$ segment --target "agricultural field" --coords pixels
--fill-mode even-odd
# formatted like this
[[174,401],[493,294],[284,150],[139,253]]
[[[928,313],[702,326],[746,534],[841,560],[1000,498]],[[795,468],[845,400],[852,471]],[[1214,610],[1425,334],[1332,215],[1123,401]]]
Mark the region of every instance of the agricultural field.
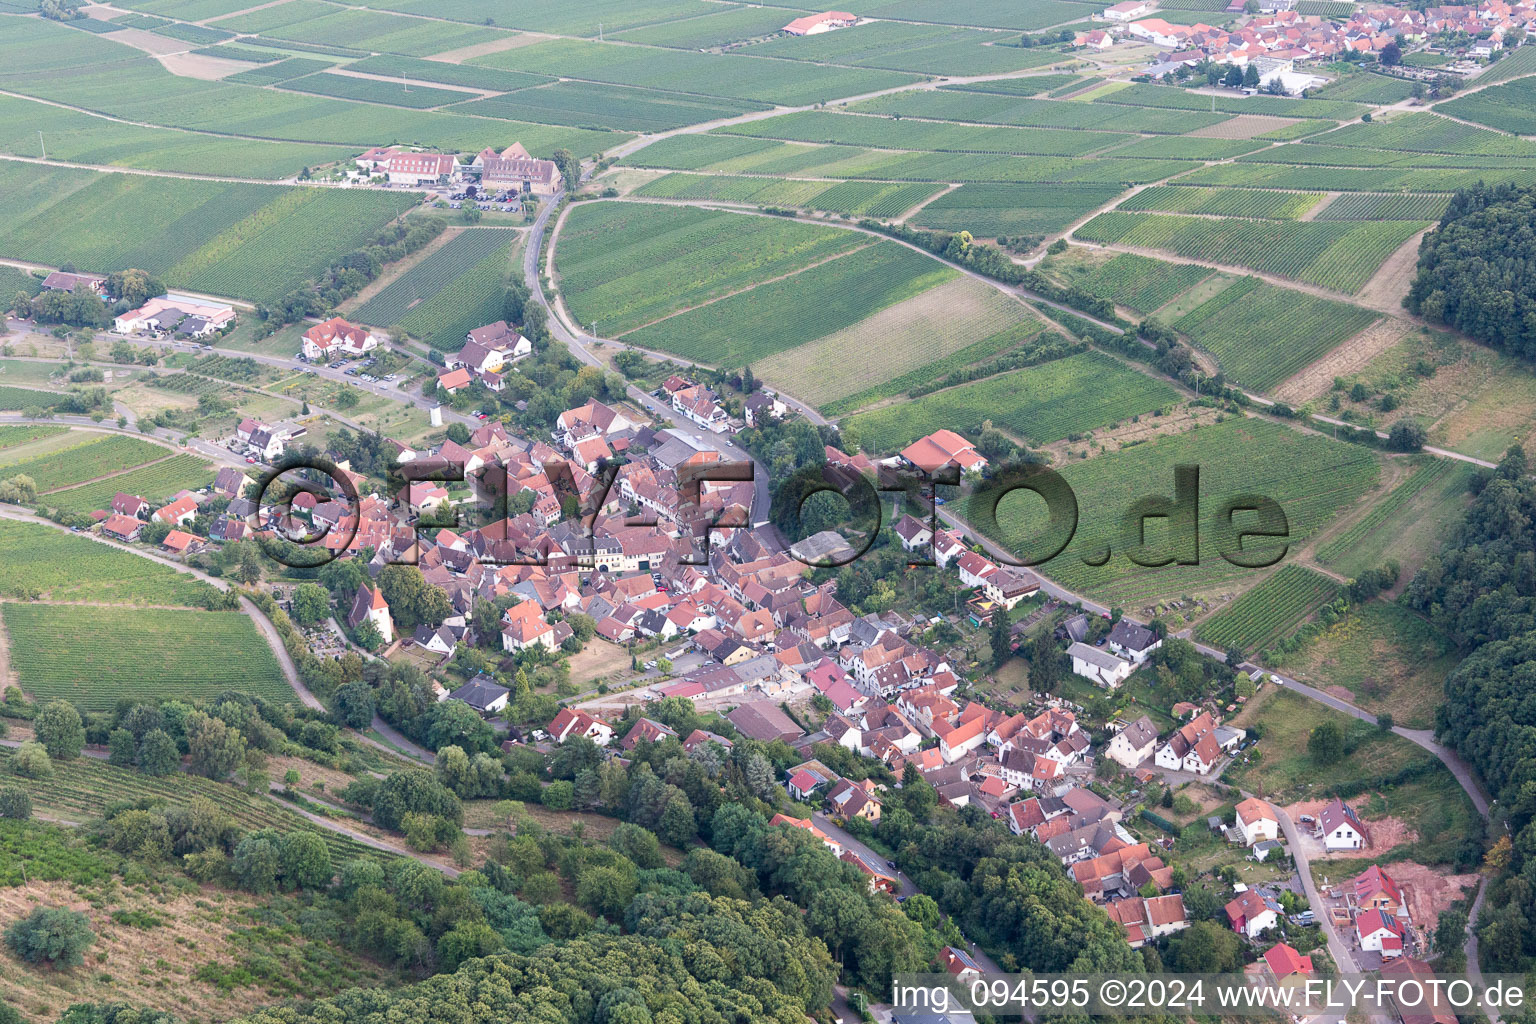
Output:
[[1380,315],[1372,311],[1271,285],[1254,278],[1247,278],[1227,288],[1170,325],[1190,337],[1193,343],[1215,355],[1225,373],[1238,383],[1261,392],[1270,389],[1376,321]]
[[[1387,120],[1351,124],[1325,136],[1328,145],[1411,152],[1520,157],[1528,159],[1536,156],[1536,144],[1425,112],[1415,112]],[[1466,99],[1485,97],[1494,90],[1485,90]]]
[[[1473,94],[1455,99],[1440,106],[1446,114],[1485,125],[1490,128],[1522,135],[1536,134],[1536,114],[1532,111],[1536,102],[1536,79],[1524,78],[1487,88]],[[1507,58],[1496,67],[1508,62]]]
[[361,323],[378,326],[389,326],[399,322],[412,309],[452,283],[487,257],[506,248],[512,236],[504,229],[473,228],[464,231],[428,255],[350,314],[351,318]]
[[609,34],[609,38],[640,44],[689,50],[700,50],[768,37],[779,33],[787,18],[778,7],[724,7],[717,12],[651,25],[647,25]]
[[[941,378],[950,360],[966,359],[966,363],[1021,344],[1039,334],[1044,325],[1023,303],[990,285],[967,277],[957,277],[876,312],[842,329],[755,362],[753,372],[797,398],[830,413],[833,405],[860,395],[895,393],[917,386],[915,381],[890,390],[890,385],[911,375],[925,383]],[[879,358],[849,358],[875,353]]]
[[126,552],[112,545],[69,534],[49,525],[0,520],[0,558],[6,566],[4,581],[0,581],[0,597],[36,597],[53,602],[95,602],[115,604],[199,606],[213,590],[208,584],[160,563]]
[[1193,188],[1182,186],[1154,186],[1131,196],[1118,205],[1117,209],[1127,211],[1153,211],[1227,216],[1243,218],[1294,220],[1306,213],[1324,197],[1320,194],[1238,189]]
[[1314,118],[1333,120],[1354,120],[1369,109],[1366,104],[1322,99],[1292,99],[1260,95],[1248,97],[1225,97],[1199,94],[1179,89],[1140,84],[1133,84],[1102,93],[1095,90],[1094,103],[1203,111],[1215,111],[1233,114],[1257,114],[1277,117]]
[[1336,581],[1318,572],[1293,563],[1285,565],[1202,623],[1197,630],[1199,638],[1209,644],[1225,649],[1237,649],[1248,655],[1262,650],[1271,643],[1292,633],[1301,622],[1323,605],[1336,599],[1342,590]]
[[1211,275],[1212,271],[1207,268],[1190,264],[1177,264],[1129,253],[1117,253],[1106,260],[1097,258],[1099,254],[1074,246],[1058,256],[1048,256],[1040,268],[1062,283],[1127,307],[1143,315],[1150,315],[1170,302],[1175,297]]
[[382,81],[321,72],[282,82],[282,89],[372,103],[422,109],[452,104],[471,98],[473,94],[461,91]]
[[1444,699],[1443,680],[1456,663],[1453,645],[1436,633],[1429,623],[1398,603],[1374,601],[1352,608],[1344,619],[1319,633],[1299,651],[1286,656],[1279,664],[1289,676],[1322,689],[1342,688],[1351,702],[1371,712],[1392,714],[1396,724],[1412,728],[1434,728],[1435,709]]
[[1258,271],[1303,281],[1350,295],[1360,290],[1392,252],[1427,225],[1427,221],[1309,222],[1265,221],[1108,212],[1074,231],[1078,238],[1089,241],[1169,251],[1184,258],[1250,267]]
[[1325,221],[1348,220],[1419,220],[1438,221],[1443,215],[1449,203],[1449,197],[1443,194],[1386,194],[1353,193],[1337,196],[1314,215],[1314,220]]
[[469,64],[611,84],[658,89],[677,89],[680,83],[687,83],[687,91],[705,97],[727,97],[773,104],[802,105],[894,87],[916,80],[912,75],[882,70],[815,65],[734,54],[712,54],[598,43],[588,40],[558,39],[517,47],[470,59]]
[[962,91],[1020,97],[1051,96],[1086,88],[1097,80],[1076,74],[1056,73],[941,86],[940,91]]
[[209,294],[275,301],[371,237],[410,200],[370,190],[328,190],[182,179],[59,168],[40,172],[33,165],[1,163],[0,169],[0,211],[8,224],[0,255],[56,266],[70,262],[83,269],[110,270],[133,265],[161,275],[167,284]]
[[1536,182],[1536,168],[1471,169],[1397,166],[1373,168],[1246,163],[1239,162],[1202,168],[1180,178],[1178,184],[1360,192],[1384,191],[1425,192],[1453,192],[1479,183],[1528,185]]
[[1368,73],[1360,73],[1346,76],[1320,90],[1318,94],[1320,98],[1361,102],[1372,104],[1388,105],[1407,99],[1412,93],[1412,83],[1404,79]]
[[214,475],[205,459],[187,454],[180,454],[150,466],[106,479],[50,493],[45,504],[64,512],[82,514],[109,508],[113,496],[120,491],[140,495],[155,504],[183,489],[194,490],[205,486],[212,481]]
[[23,690],[39,700],[66,698],[83,710],[110,710],[122,699],[154,703],[169,699],[191,701],[209,699],[228,689],[239,689],[278,703],[296,702],[265,636],[245,613],[132,609],[68,605],[6,603],[0,606],[0,618],[9,636],[11,661]]
[[599,324],[603,336],[617,336],[712,299],[802,269],[818,261],[873,243],[865,235],[771,218],[640,203],[603,202],[577,205],[567,213],[556,240],[556,264],[569,307],[582,325]]
[[[852,326],[884,309],[956,278],[958,272],[919,252],[890,241],[881,241],[817,264],[805,270],[687,310],[624,335],[623,340],[638,347],[668,352],[691,360],[722,366],[737,366],[758,361]],[[763,310],[774,310],[773,316],[764,316]]]
[[[1212,550],[1221,502],[1239,494],[1264,494],[1279,504],[1287,517],[1290,547],[1300,546],[1370,488],[1380,475],[1379,457],[1371,451],[1261,419],[1231,418],[1224,421],[1061,466],[1059,471],[1076,493],[1080,518],[1074,541],[1060,554],[1041,565],[1040,571],[1065,587],[1128,610],[1150,608],[1161,596],[1200,595],[1255,571],[1231,565]],[[1133,503],[1149,494],[1173,494],[1173,467],[1184,463],[1201,467],[1202,557],[1200,565],[1139,566],[1125,557],[1121,518]],[[1002,499],[994,539],[1006,545],[1038,533],[1043,502],[1022,493]],[[1157,551],[1165,534],[1161,520],[1146,521],[1148,544]],[[1101,553],[1106,545],[1112,550],[1109,560],[1101,566],[1088,565],[1083,558]],[[980,510],[974,501],[967,506],[966,517],[975,526]],[[1245,550],[1268,551],[1273,548],[1251,540]]]
[[279,6],[217,20],[216,27],[242,33],[257,33],[265,38],[342,46],[355,49],[418,56],[425,56],[508,36],[506,32],[492,28],[455,25],[444,22],[405,17],[374,10],[342,9],[314,0],[291,0]]
[[866,450],[883,456],[895,453],[918,438],[940,429],[953,429],[975,438],[986,420],[1030,446],[1043,445],[1177,403],[1181,396],[1169,385],[1149,377],[1102,353],[1087,352],[969,383],[851,417]]
[[336,65],[336,61],[313,58],[291,57],[264,66],[239,72],[223,80],[230,82],[260,86],[277,84],[328,70]]
[[768,206],[794,206],[860,217],[893,218],[941,191],[943,187],[935,184],[855,181],[830,184],[823,181],[789,180],[760,177],[674,173],[656,179],[637,189],[634,194],[640,197],[695,200],[712,200]]
[[392,54],[381,54],[347,64],[347,70],[398,79],[403,77],[408,79],[494,92],[507,92],[549,83],[555,80],[548,76],[526,74],[434,60],[428,60]]
[[784,35],[747,47],[743,53],[815,62],[942,75],[973,75],[1007,73],[1046,65],[1062,59],[1062,55],[1044,48],[1030,49],[1009,45],[1017,39],[1001,33],[887,21],[860,26],[856,32],[837,32],[798,37]]
[[1438,549],[1470,497],[1468,486],[1474,472],[1470,464],[1443,459],[1424,459],[1385,495],[1371,505],[1368,512],[1343,530],[1331,534],[1320,542],[1313,555],[1318,564],[1350,577],[1393,560],[1410,568],[1428,552]]
[[476,99],[454,106],[454,112],[553,124],[643,132],[661,132],[692,124],[737,116],[746,112],[767,109],[765,105],[752,102],[712,99],[681,93],[580,82],[556,82],[485,99]]
[[978,237],[1049,234],[1061,230],[1092,211],[1112,201],[1124,191],[1119,185],[1005,185],[967,184],[942,195],[922,208],[911,220],[915,226],[954,231],[968,230]]
[[[432,291],[425,300],[409,308],[397,322],[410,333],[438,350],[453,352],[462,347],[468,331],[501,319],[506,280],[511,270],[510,257],[513,240],[511,233],[492,229],[477,229],[482,233],[500,238],[500,244],[490,248],[476,262],[454,278],[451,283]],[[413,269],[394,284],[401,284],[421,267]],[[397,292],[389,301],[396,302],[403,296]],[[477,240],[476,246],[489,245],[483,240]]]
[[[57,437],[67,432],[67,428],[60,426],[38,425],[0,425],[0,452],[13,448],[31,444],[48,438]],[[0,465],[4,464],[5,456],[0,454]]]
[[0,452],[0,477],[26,475],[34,480],[40,494],[81,483],[148,463],[171,457],[175,452],[160,445],[136,438],[117,434],[78,432],[74,446],[42,457],[16,462],[9,461]]
[[35,407],[42,408],[49,408],[64,397],[59,393],[4,385],[0,385],[0,411],[21,411]]
[[1527,51],[1522,48],[1511,51],[1506,51],[1504,57],[1495,63],[1487,67],[1472,80],[1474,85],[1485,86],[1523,76],[1536,74],[1536,51]]
[[715,129],[720,133],[807,143],[819,143],[914,151],[1016,155],[1062,156],[1085,155],[1123,142],[1122,137],[1113,133],[1054,129],[986,126],[871,115],[846,114],[812,110]]
[[1022,99],[1016,96],[940,89],[889,94],[850,105],[847,109],[858,112],[940,120],[1042,128],[1081,129],[1123,133],[1149,133],[1177,135],[1216,125],[1228,119],[1228,115],[1184,110],[1147,108],[1133,114],[1120,107],[1088,103]]

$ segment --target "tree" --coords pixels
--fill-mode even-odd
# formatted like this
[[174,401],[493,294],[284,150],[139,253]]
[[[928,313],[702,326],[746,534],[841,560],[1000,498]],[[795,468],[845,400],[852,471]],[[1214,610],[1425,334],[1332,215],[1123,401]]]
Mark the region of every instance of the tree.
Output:
[[1321,764],[1326,765],[1338,762],[1344,755],[1344,732],[1338,723],[1330,720],[1321,723],[1309,733],[1307,748],[1310,755]]
[[154,729],[144,735],[139,743],[137,753],[137,765],[144,774],[152,776],[167,776],[179,769],[181,761],[181,753],[176,743],[164,730]]
[[1402,57],[1402,52],[1398,43],[1394,41],[1388,43],[1381,51],[1379,57],[1380,64],[1384,67],[1392,67],[1401,63]]
[[273,829],[262,829],[248,834],[235,849],[231,867],[238,884],[250,891],[258,893],[268,893],[274,891],[282,870],[280,851],[281,835]]
[[159,280],[143,270],[130,268],[125,270],[108,274],[105,286],[106,292],[113,297],[127,309],[132,309],[143,305],[149,299],[165,293],[165,287]]
[[1241,966],[1241,941],[1235,933],[1211,921],[1198,921],[1183,932],[1169,938],[1166,959],[1169,966],[1181,973],[1225,973],[1238,971]]
[[45,705],[38,714],[34,722],[34,733],[52,759],[70,760],[79,756],[85,744],[85,731],[80,715],[73,705],[63,700],[54,700]]
[[558,168],[562,176],[564,187],[567,191],[573,191],[579,186],[581,178],[580,162],[569,150],[561,148],[554,151],[551,158]]
[[1427,431],[1418,420],[1406,417],[1394,423],[1389,430],[1388,447],[1396,451],[1405,452],[1421,451],[1427,439]]
[[293,617],[302,625],[313,625],[329,617],[331,610],[330,595],[326,589],[316,583],[303,583],[294,591],[293,608]]
[[53,774],[53,764],[45,748],[35,741],[27,741],[22,744],[11,757],[10,768],[15,773],[29,779],[40,780],[51,778]]
[[186,732],[190,756],[190,771],[215,780],[224,778],[245,760],[246,741],[239,731],[231,728],[221,719],[212,717],[202,712],[195,712],[188,718]]
[[376,712],[376,704],[373,688],[366,680],[356,679],[344,684],[337,689],[334,700],[336,713],[342,725],[355,729],[362,730],[368,728]]
[[1250,62],[1244,70],[1242,84],[1244,88],[1258,89],[1260,82],[1260,76],[1256,64]]
[[409,635],[422,623],[436,629],[453,612],[445,591],[426,582],[419,568],[413,565],[388,565],[379,573],[378,584],[390,609],[390,613],[398,631]]
[[85,914],[63,908],[41,907],[13,925],[5,932],[6,942],[17,956],[30,963],[47,963],[55,966],[72,967],[82,963],[84,951],[94,942],[95,935]]
[[32,813],[32,807],[30,795],[23,788],[12,786],[2,786],[0,790],[0,818],[16,820],[25,820],[30,818]]
[[318,890],[330,884],[333,872],[329,851],[323,838],[316,833],[308,831],[293,831],[283,835],[278,845],[278,857],[282,879],[286,884],[302,889]]
[[1010,630],[1011,623],[1005,608],[999,606],[994,608],[989,629],[989,640],[992,651],[993,668],[999,668],[1008,660],[1012,653],[1010,646],[1011,639]]
[[609,840],[609,847],[629,859],[639,868],[646,869],[661,867],[664,862],[661,854],[660,845],[655,834],[636,824],[627,822],[619,824]]
[[113,729],[109,735],[108,741],[109,751],[108,763],[117,767],[131,767],[135,762],[137,745],[132,733],[125,729]]

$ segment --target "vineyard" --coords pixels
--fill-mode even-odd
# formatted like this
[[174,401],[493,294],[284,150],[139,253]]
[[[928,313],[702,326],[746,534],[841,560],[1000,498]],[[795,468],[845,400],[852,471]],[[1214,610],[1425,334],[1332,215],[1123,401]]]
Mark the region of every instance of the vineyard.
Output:
[[1315,215],[1315,220],[1324,221],[1363,220],[1413,220],[1438,221],[1443,215],[1449,203],[1449,197],[1443,194],[1388,194],[1355,193],[1338,196]]
[[1412,83],[1405,79],[1367,73],[1360,73],[1344,77],[1319,91],[1320,98],[1353,101],[1384,105],[1396,103],[1406,99],[1412,94]]
[[[356,858],[377,859],[387,854],[327,829],[321,829],[273,801],[249,796],[232,786],[182,772],[155,778],[132,769],[114,767],[93,758],[83,757],[68,761],[55,761],[53,776],[43,780],[28,780],[27,789],[38,808],[60,814],[69,820],[99,817],[114,803],[132,803],[143,800],[159,800],[171,805],[184,805],[199,797],[211,800],[242,829],[277,828],[284,832],[304,831],[316,833],[325,841],[335,865]],[[13,751],[0,747],[0,766],[5,766]]]
[[209,585],[165,565],[100,542],[70,534],[43,524],[0,521],[0,560],[7,568],[0,582],[0,597],[21,597],[36,594],[51,602],[89,601],[122,604],[199,606],[212,590]]
[[1154,186],[1132,196],[1117,206],[1122,211],[1159,211],[1175,213],[1188,213],[1264,219],[1293,220],[1302,216],[1323,198],[1321,194],[1265,191],[1260,190],[1195,188],[1183,186]]
[[49,493],[45,504],[64,512],[82,514],[109,508],[114,495],[119,491],[139,495],[157,505],[181,489],[194,490],[207,485],[214,478],[206,460],[192,455],[180,454],[150,466],[104,480]]
[[859,431],[863,448],[882,455],[894,454],[917,439],[939,429],[957,430],[975,439],[985,419],[1030,445],[1039,446],[1170,405],[1178,401],[1180,395],[1165,383],[1153,379],[1100,352],[1089,352],[966,384],[852,417],[850,421]]
[[567,215],[557,241],[556,260],[568,306],[582,325],[598,324],[604,336],[618,336],[641,325],[736,290],[792,272],[818,260],[871,243],[864,235],[773,218],[634,203],[595,203],[575,206]]
[[9,411],[20,411],[32,408],[49,408],[62,399],[63,395],[58,393],[4,385],[0,385],[0,410]]
[[1290,222],[1182,217],[1173,215],[1108,212],[1075,231],[1083,240],[1170,251],[1184,258],[1242,266],[1351,294],[1361,289],[1388,256],[1427,224],[1421,221],[1323,222]]
[[[36,425],[0,425],[0,451],[29,444],[33,442],[60,435],[66,432],[67,428],[60,426]],[[0,465],[4,464],[4,456],[0,456]]]
[[[1417,112],[1389,120],[1351,124],[1325,136],[1329,145],[1415,152],[1479,155],[1502,155],[1529,158],[1536,157],[1536,144],[1425,112]],[[1467,99],[1485,98],[1491,90],[1486,90]]]
[[1317,118],[1333,120],[1354,120],[1369,109],[1360,103],[1320,99],[1292,99],[1259,95],[1243,97],[1214,96],[1151,85],[1133,84],[1094,98],[1096,103],[1202,111],[1214,110],[1231,114],[1258,114],[1280,117]]
[[504,230],[475,228],[464,231],[428,255],[350,314],[350,318],[361,323],[386,327],[399,322],[409,310],[451,284],[487,257],[506,248],[510,240],[510,234]]
[[1031,97],[1048,94],[1052,95],[1084,88],[1093,83],[1093,79],[1074,74],[1058,73],[1016,78],[996,79],[971,83],[941,86],[939,91],[975,92],[1020,97]]
[[[1052,129],[1083,129],[1110,132],[1179,135],[1220,124],[1228,115],[1191,110],[1143,108],[1136,111],[1111,105],[1026,99],[988,93],[939,90],[893,93],[854,104],[846,109],[858,112],[951,121]],[[1099,146],[1114,144],[1114,139],[1100,139]]]
[[353,77],[321,72],[282,82],[283,89],[351,100],[420,109],[442,106],[472,98],[472,94],[460,91]]
[[1227,649],[1235,648],[1245,652],[1256,652],[1289,633],[1318,608],[1338,597],[1340,585],[1325,575],[1295,564],[1287,564],[1203,623],[1198,630],[1199,638],[1207,643]]
[[483,230],[484,234],[502,237],[501,245],[493,249],[449,284],[431,293],[426,300],[411,308],[397,322],[414,336],[443,351],[456,351],[463,345],[470,330],[502,319],[504,288],[509,269],[509,251],[513,241],[501,231]]
[[[1059,470],[1077,494],[1080,518],[1075,541],[1061,554],[1042,565],[1040,571],[1066,588],[1130,610],[1145,608],[1164,595],[1197,595],[1254,571],[1233,566],[1207,547],[1215,535],[1215,520],[1223,501],[1239,494],[1265,494],[1280,505],[1288,520],[1290,546],[1297,547],[1373,485],[1380,474],[1377,456],[1368,449],[1301,432],[1264,420],[1238,418],[1065,465]],[[1142,567],[1126,559],[1120,525],[1124,512],[1145,495],[1173,493],[1173,467],[1180,464],[1200,466],[1203,554],[1199,566]],[[998,511],[1001,543],[1039,533],[1038,501],[1006,497]],[[1081,558],[1108,544],[1113,555],[1104,566],[1088,566]],[[1147,521],[1148,541],[1156,544],[1162,535],[1156,519]],[[971,507],[966,518],[975,524],[977,509]],[[1251,539],[1247,548],[1269,550]]]
[[1124,190],[1119,185],[1000,185],[968,184],[940,196],[911,218],[914,225],[951,231],[968,230],[978,237],[1045,234],[1060,230],[1089,212],[1112,201]]
[[0,476],[27,475],[33,479],[40,494],[81,483],[102,476],[173,456],[169,449],[141,439],[115,434],[81,433],[77,445],[39,458],[0,467]]
[[277,84],[328,70],[335,65],[335,61],[294,57],[282,60],[276,63],[240,72],[228,77],[226,81],[259,86]]
[[561,82],[456,105],[454,111],[485,116],[584,127],[599,127],[642,132],[659,132],[701,122],[726,118],[766,107],[751,102],[703,98],[680,93],[573,82]]
[[762,177],[742,177],[722,175],[668,174],[637,189],[635,194],[643,197],[736,202],[768,206],[794,206],[862,217],[893,218],[941,190],[941,186],[921,183],[910,184],[861,181],[831,184],[821,181],[784,180]]
[[1357,191],[1453,192],[1479,183],[1528,185],[1536,182],[1536,168],[1474,169],[1408,167],[1368,168],[1245,163],[1235,163],[1202,168],[1181,178],[1179,184],[1220,185],[1312,190]]
[[352,9],[337,9],[328,4],[296,2],[281,5],[274,10],[256,12],[220,20],[217,25],[239,32],[256,32],[268,38],[342,46],[365,51],[424,56],[507,36],[502,30],[403,17],[379,11]]
[[691,50],[701,50],[777,34],[785,21],[778,9],[719,5],[723,8],[718,12],[629,29],[611,34],[612,38],[634,43]]
[[1004,73],[1050,64],[1059,57],[1051,51],[1034,52],[1020,47],[987,45],[1004,41],[1002,34],[942,26],[905,24],[897,21],[884,21],[861,27],[861,31],[800,36],[779,35],[768,41],[751,45],[744,52],[757,55],[834,64],[892,69],[942,75]]
[[[1444,105],[1444,111],[1450,115],[1488,125],[1492,128],[1518,134],[1536,134],[1536,85],[1531,78],[1525,78],[1482,90],[1474,94],[1456,99]],[[1495,69],[1511,62],[1515,58],[1505,58]]]
[[1176,329],[1188,335],[1195,344],[1217,356],[1223,372],[1236,381],[1259,392],[1269,390],[1377,320],[1379,314],[1362,308],[1274,286],[1251,277],[1233,284],[1174,323]]
[[151,386],[164,390],[196,397],[219,394],[229,390],[229,385],[225,382],[186,372],[172,375],[152,377],[149,382]]
[[1213,273],[1207,268],[1190,264],[1176,264],[1128,253],[1121,253],[1104,262],[1094,264],[1082,271],[1070,264],[1048,259],[1043,268],[1063,278],[1070,285],[1148,316],[1177,296]]
[[1038,128],[990,127],[891,117],[834,113],[823,111],[805,111],[716,129],[722,133],[798,142],[823,143],[915,151],[1019,155],[1076,156],[1102,150],[1125,140],[1112,133]]
[[623,340],[640,347],[670,352],[691,360],[723,366],[741,366],[847,328],[884,309],[956,277],[958,273],[924,254],[886,240],[818,265],[793,276],[769,282],[626,334]]
[[[1407,539],[1411,550],[1414,532],[1428,520],[1453,519],[1466,499],[1466,484],[1472,470],[1465,464],[1443,459],[1429,459],[1372,506],[1367,514],[1343,532],[1317,547],[1315,556],[1318,563],[1345,574],[1353,574],[1382,564],[1392,551],[1402,549]],[[1453,515],[1443,514],[1447,508]]]
[[381,54],[348,64],[346,70],[398,79],[404,78],[493,92],[508,92],[554,81],[551,77],[396,55]]

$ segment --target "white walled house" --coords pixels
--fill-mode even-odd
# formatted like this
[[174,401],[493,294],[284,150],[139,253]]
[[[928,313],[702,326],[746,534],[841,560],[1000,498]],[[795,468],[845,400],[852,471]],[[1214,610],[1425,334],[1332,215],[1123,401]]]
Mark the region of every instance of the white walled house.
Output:
[[1276,840],[1279,836],[1279,824],[1277,814],[1269,804],[1259,799],[1249,797],[1236,805],[1236,825],[1244,837],[1245,845],[1250,846],[1265,840]]

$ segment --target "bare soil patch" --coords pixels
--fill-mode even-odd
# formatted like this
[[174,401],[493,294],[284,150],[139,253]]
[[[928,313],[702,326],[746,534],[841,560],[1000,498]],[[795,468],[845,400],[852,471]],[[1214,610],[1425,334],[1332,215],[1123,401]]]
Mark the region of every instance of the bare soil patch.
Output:
[[160,36],[142,29],[124,28],[110,34],[113,41],[123,43],[155,56],[184,52],[194,48],[193,44]]
[[248,63],[189,52],[160,55],[156,58],[168,71],[177,76],[210,81],[215,81],[251,67]]
[[452,63],[461,63],[473,58],[533,44],[551,38],[540,34],[528,33],[520,33],[515,35],[496,39],[432,55],[429,59]]
[[1137,422],[1126,422],[1116,427],[1093,432],[1092,443],[1081,441],[1060,441],[1044,446],[1043,450],[1051,454],[1053,465],[1079,460],[1079,453],[1086,452],[1089,457],[1119,450],[1133,443],[1138,443],[1168,434],[1183,433],[1197,424],[1213,424],[1220,411],[1213,409],[1198,407],[1180,409],[1160,417],[1145,415]]
[[1368,307],[1388,311],[1402,308],[1402,301],[1408,291],[1415,274],[1420,243],[1430,228],[1426,228],[1409,239],[1386,260],[1357,296],[1359,302]]
[[1291,125],[1291,119],[1255,114],[1243,114],[1232,117],[1228,120],[1188,133],[1190,137],[1229,139],[1248,139]]
[[1412,327],[1408,322],[1391,318],[1377,322],[1338,346],[1325,356],[1302,370],[1275,389],[1273,397],[1282,401],[1298,403],[1319,397],[1331,389],[1335,377],[1346,377],[1360,372],[1373,360],[1399,343]]
[[1383,870],[1400,884],[1409,905],[1411,918],[1420,934],[1431,934],[1436,927],[1439,914],[1463,899],[1468,889],[1474,889],[1481,882],[1478,874],[1443,874],[1414,862],[1398,862],[1382,866]]

